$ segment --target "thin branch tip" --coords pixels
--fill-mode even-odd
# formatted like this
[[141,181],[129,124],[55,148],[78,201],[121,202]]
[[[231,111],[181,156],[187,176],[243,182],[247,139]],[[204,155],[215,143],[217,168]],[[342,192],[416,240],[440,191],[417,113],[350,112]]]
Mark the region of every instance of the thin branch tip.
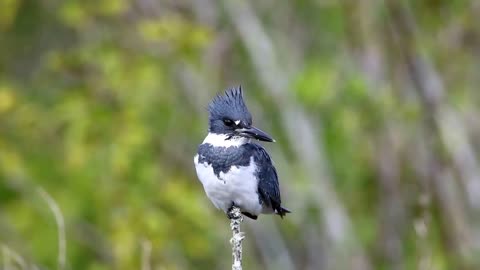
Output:
[[242,270],[242,242],[245,238],[245,234],[241,231],[240,226],[243,220],[243,216],[240,209],[234,206],[228,211],[228,215],[230,219],[230,225],[232,232],[232,237],[230,241],[232,248],[232,255],[233,259],[232,270]]

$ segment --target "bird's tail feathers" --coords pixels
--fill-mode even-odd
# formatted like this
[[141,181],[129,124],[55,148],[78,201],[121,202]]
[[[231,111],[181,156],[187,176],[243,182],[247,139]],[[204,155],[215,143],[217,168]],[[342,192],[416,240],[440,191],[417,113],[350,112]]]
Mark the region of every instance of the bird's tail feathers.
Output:
[[283,218],[287,213],[291,213],[291,211],[285,208],[281,207],[278,208],[280,209],[276,209],[275,212],[278,215],[283,219]]

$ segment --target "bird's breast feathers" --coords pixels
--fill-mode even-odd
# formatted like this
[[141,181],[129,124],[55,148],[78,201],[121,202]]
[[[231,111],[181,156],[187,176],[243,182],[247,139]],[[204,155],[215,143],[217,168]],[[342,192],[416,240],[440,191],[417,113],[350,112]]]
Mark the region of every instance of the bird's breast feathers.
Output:
[[208,197],[216,207],[226,212],[233,203],[238,206],[244,211],[257,215],[262,212],[262,206],[258,194],[258,179],[256,175],[257,169],[253,156],[249,157],[249,162],[245,164],[229,166],[220,171],[214,171],[213,160],[209,162],[209,160],[200,153],[195,156],[194,161],[198,178],[201,182]]

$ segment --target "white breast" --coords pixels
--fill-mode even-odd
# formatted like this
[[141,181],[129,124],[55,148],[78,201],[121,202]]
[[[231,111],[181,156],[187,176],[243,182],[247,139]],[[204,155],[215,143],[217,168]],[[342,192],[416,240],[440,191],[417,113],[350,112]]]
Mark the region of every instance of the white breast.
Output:
[[202,184],[207,195],[214,205],[225,212],[231,207],[232,201],[243,210],[251,214],[256,215],[260,214],[262,210],[262,206],[259,201],[258,192],[258,181],[255,175],[256,167],[252,157],[248,166],[234,166],[227,173],[220,172],[219,177],[216,176],[211,166],[206,163],[198,163],[198,155],[196,155],[194,159],[197,175]]

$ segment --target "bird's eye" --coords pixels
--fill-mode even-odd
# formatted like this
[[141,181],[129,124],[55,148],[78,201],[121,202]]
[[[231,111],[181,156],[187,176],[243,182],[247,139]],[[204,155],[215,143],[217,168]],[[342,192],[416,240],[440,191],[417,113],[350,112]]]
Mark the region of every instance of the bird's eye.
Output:
[[234,123],[232,120],[228,119],[224,119],[223,121],[226,126],[232,126]]

